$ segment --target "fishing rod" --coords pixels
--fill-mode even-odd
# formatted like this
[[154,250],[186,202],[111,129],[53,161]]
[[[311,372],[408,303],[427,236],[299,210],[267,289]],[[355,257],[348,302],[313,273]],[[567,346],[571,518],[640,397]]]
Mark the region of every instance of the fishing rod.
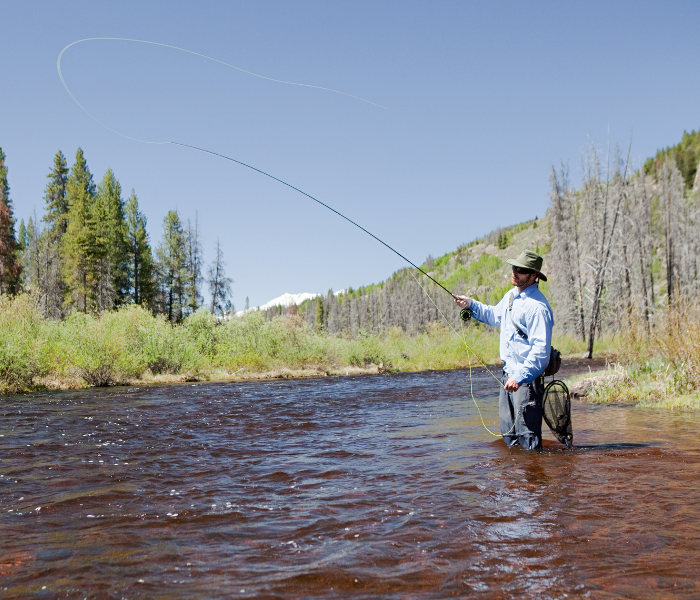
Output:
[[[144,140],[128,136],[113,129],[101,121],[86,109],[78,100],[70,90],[63,76],[61,68],[61,60],[65,52],[73,46],[83,42],[103,40],[131,42],[159,46],[191,54],[223,65],[253,76],[279,83],[290,85],[309,87],[343,95],[383,108],[383,106],[362,98],[337,90],[316,86],[273,79],[241,68],[209,56],[171,45],[148,41],[128,38],[106,37],[94,37],[75,41],[63,48],[57,59],[57,68],[60,80],[67,92],[76,104],[90,117],[106,129],[125,138],[142,143],[162,145],[169,144],[188,148],[225,159],[250,169],[276,181],[300,193],[328,209],[360,229],[390,250],[427,277],[457,301],[456,296],[442,284],[398,251],[359,224],[318,199],[298,188],[266,172],[251,165],[219,153],[192,145],[173,141],[156,141]],[[469,309],[463,309],[460,314],[465,321],[472,317]]]
[[219,153],[191,145],[178,142],[168,142],[171,144],[189,148],[225,159],[250,169],[274,180],[298,192],[316,202],[341,217],[367,234],[393,252],[427,277],[441,288],[456,300],[457,296],[451,292],[442,284],[398,251],[359,224],[330,206],[304,191],[262,170],[243,162]]
[[[316,202],[341,217],[367,234],[393,252],[408,263],[450,295],[454,300],[458,300],[457,296],[429,274],[391,246],[363,227],[356,222],[320,200],[298,188],[262,170],[241,161],[232,158],[225,155],[191,145],[178,142],[167,142],[173,145],[185,147],[225,159],[250,169],[274,180],[294,190]],[[471,312],[469,308],[465,308],[460,311],[460,316],[463,321],[469,321],[471,318]]]
[[[204,153],[222,158],[252,170],[276,181],[292,189],[316,202],[341,217],[367,234],[383,245],[416,269],[450,295],[454,300],[458,300],[457,296],[429,274],[398,251],[359,224],[330,206],[304,191],[258,168],[238,160],[216,152],[192,145],[173,141],[159,141],[145,140],[132,137],[113,129],[101,121],[86,109],[73,94],[65,81],[61,68],[61,61],[64,54],[72,46],[85,42],[102,40],[131,42],[159,46],[191,54],[220,64],[250,75],[275,82],[290,85],[308,87],[339,94],[382,108],[386,107],[362,98],[341,91],[323,87],[280,80],[260,75],[206,55],[182,48],[162,43],[128,38],[106,37],[93,37],[75,41],[63,48],[57,59],[57,69],[59,77],[66,91],[77,105],[89,116],[104,128],[124,138],[141,143],[161,145],[173,145],[189,148]],[[462,320],[466,321],[471,318],[471,311],[466,307],[460,313]]]

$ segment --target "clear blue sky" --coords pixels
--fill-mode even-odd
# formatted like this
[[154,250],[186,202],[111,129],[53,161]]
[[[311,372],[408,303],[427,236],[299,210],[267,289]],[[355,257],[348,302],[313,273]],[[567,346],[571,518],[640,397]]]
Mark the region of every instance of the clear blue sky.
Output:
[[62,61],[65,78],[82,104],[112,128],[141,139],[180,141],[224,154],[263,169],[335,207],[419,264],[429,253],[436,257],[497,227],[543,215],[548,205],[548,176],[552,164],[569,163],[575,178],[589,135],[600,147],[611,141],[633,142],[632,154],[638,164],[661,147],[677,143],[684,131],[700,128],[700,4],[696,2],[466,2],[297,1],[235,2],[3,2],[0,6],[2,71],[0,95],[0,145],[6,154],[16,219],[43,212],[45,179],[56,151],[62,150],[71,164],[80,145],[97,182],[111,166],[127,194],[133,186],[148,219],[152,245],[158,245],[165,213],[175,207],[184,219],[199,216],[207,262],[212,258],[215,239],[220,237],[233,283],[234,303],[241,308],[247,295],[255,306],[283,293],[318,292],[377,282],[403,266],[401,259],[332,213],[277,183],[231,163],[178,147],[138,144],[108,132],[83,113],[63,89],[56,71],[56,57],[67,44],[85,37],[130,37],[184,47],[272,78],[337,89],[386,106],[381,108],[337,94],[267,81],[173,50],[123,42],[92,41],[69,48]]

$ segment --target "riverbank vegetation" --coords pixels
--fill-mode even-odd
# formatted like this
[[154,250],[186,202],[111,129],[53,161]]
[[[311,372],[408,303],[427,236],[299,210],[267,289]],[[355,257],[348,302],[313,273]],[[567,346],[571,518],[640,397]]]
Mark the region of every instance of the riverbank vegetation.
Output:
[[[680,299],[665,314],[665,319],[647,332],[644,320],[631,325],[625,333],[616,337],[609,345],[611,355],[618,358],[604,371],[592,374],[584,384],[588,401],[596,402],[632,402],[643,408],[672,408],[700,409],[700,302]],[[583,376],[571,381],[572,384],[587,377]]]
[[[6,392],[154,382],[327,375],[446,369],[497,363],[498,359],[498,332],[476,325],[467,326],[459,335],[437,323],[418,335],[407,335],[398,327],[379,334],[359,333],[354,337],[331,334],[308,324],[296,314],[267,319],[262,312],[252,312],[240,318],[220,321],[207,310],[198,311],[179,324],[172,324],[163,316],[155,316],[142,306],[130,305],[97,316],[75,312],[62,321],[42,317],[35,297],[25,294],[16,297],[0,296],[0,391]],[[571,338],[562,338],[556,342],[567,353],[581,352],[583,347]]]

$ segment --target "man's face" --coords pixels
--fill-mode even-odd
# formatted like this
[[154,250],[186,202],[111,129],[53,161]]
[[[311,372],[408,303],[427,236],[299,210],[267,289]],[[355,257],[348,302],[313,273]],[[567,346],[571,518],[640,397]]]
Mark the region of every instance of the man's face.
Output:
[[537,273],[533,271],[519,267],[512,266],[511,285],[522,288],[526,288],[533,284],[537,277]]

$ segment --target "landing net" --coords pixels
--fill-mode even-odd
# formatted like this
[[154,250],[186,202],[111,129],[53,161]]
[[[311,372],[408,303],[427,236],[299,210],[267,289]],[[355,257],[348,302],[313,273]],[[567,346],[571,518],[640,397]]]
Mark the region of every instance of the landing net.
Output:
[[566,444],[567,447],[572,447],[573,441],[573,433],[572,428],[570,395],[567,387],[562,381],[556,380],[549,383],[545,389],[543,403],[543,413],[544,419],[548,426],[559,442]]

